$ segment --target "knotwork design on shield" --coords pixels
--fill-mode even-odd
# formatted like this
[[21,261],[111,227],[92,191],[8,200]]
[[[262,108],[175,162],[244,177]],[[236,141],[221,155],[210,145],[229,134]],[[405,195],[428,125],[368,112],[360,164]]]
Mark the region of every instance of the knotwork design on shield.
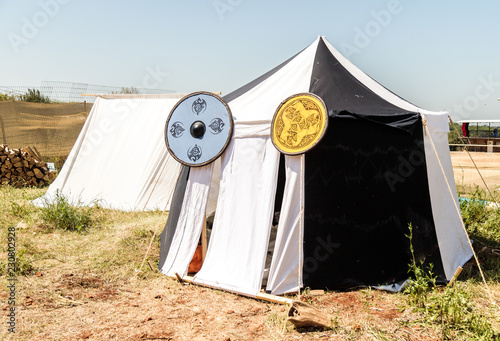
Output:
[[182,122],[176,122],[171,126],[170,131],[172,137],[177,138],[181,137],[183,133],[185,130],[183,126]]
[[210,122],[209,127],[210,129],[213,134],[218,134],[222,132],[224,128],[224,124],[225,125],[222,119],[218,118],[215,118]]
[[207,105],[205,100],[201,98],[199,98],[195,100],[192,105],[192,111],[196,114],[198,115],[206,110]]
[[289,97],[279,105],[274,115],[271,127],[272,133],[272,142],[276,148],[285,154],[292,155],[301,154],[314,147],[321,139],[324,135],[326,131],[328,123],[328,116],[326,106],[319,96],[309,93],[301,93]]
[[196,92],[183,97],[174,107],[171,111],[167,120],[165,128],[165,139],[168,151],[176,160],[187,166],[200,166],[208,164],[218,158],[226,148],[232,136],[233,128],[234,125],[232,115],[228,105],[218,96],[212,93],[206,92]]
[[200,159],[202,155],[202,151],[200,147],[199,146],[195,144],[195,145],[188,149],[187,154],[188,158],[193,162],[195,162]]

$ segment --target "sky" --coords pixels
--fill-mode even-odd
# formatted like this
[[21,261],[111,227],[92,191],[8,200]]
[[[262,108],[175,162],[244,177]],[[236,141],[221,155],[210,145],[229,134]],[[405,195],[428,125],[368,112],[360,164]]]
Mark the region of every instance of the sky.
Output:
[[262,0],[138,0],[0,0],[0,86],[37,86],[43,81],[60,81],[114,86],[162,89],[186,93],[197,91],[220,91],[224,95],[242,86],[283,62],[315,41],[318,36],[325,36],[329,42],[355,65],[391,91],[418,106],[430,110],[447,110],[455,121],[463,119],[500,119],[500,0],[473,1],[379,0],[282,1]]

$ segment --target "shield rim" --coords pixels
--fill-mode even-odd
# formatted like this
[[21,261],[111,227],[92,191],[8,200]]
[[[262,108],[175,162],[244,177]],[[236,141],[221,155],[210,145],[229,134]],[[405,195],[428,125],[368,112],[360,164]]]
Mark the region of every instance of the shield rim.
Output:
[[[232,137],[234,129],[234,120],[230,109],[228,104],[219,96],[211,92],[205,91],[198,91],[186,95],[180,99],[178,101],[171,110],[166,121],[164,131],[164,138],[167,149],[170,155],[177,161],[186,166],[193,167],[199,167],[204,166],[213,162],[220,157],[220,156],[226,149]],[[225,106],[229,117],[230,129],[228,136],[224,145],[218,153],[214,156],[208,160],[202,163],[196,164],[190,163],[180,159],[177,157],[170,147],[168,140],[168,128],[171,117],[174,112],[179,105],[185,100],[189,98],[201,94],[208,95],[214,97]]]
[[[273,116],[271,123],[271,139],[272,143],[277,150],[286,155],[299,155],[303,154],[307,152],[316,146],[323,138],[326,133],[328,126],[329,117],[327,107],[325,103],[321,97],[313,93],[307,92],[300,92],[292,95],[288,97],[279,104]],[[312,97],[318,101],[323,106],[324,112],[325,124],[323,130],[315,142],[305,149],[297,152],[292,152],[286,151],[282,149],[276,144],[274,136],[274,131],[275,121],[279,112],[285,103],[296,97],[300,97],[301,96],[307,96]]]

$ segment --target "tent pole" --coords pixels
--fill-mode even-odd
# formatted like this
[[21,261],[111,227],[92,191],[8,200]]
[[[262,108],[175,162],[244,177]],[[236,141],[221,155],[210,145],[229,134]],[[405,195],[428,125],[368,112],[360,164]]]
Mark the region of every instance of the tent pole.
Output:
[[181,277],[177,272],[174,276],[169,276],[180,281],[198,285],[214,289],[227,291],[238,295],[261,300],[273,303],[281,304],[289,306],[287,321],[289,321],[297,327],[311,327],[330,328],[332,319],[328,314],[304,302],[261,292],[254,295],[223,289],[204,284],[195,283],[193,282],[194,278],[189,276]]
[[198,283],[194,283],[194,278],[191,276],[181,276],[176,273],[175,276],[169,276],[170,278],[178,280],[181,282],[185,282],[191,284],[199,285],[205,287],[213,289],[227,291],[239,295],[247,297],[254,298],[274,303],[282,304],[287,305],[292,305],[293,299],[283,297],[265,293],[260,292],[255,295],[248,294],[229,290],[220,288],[206,284]]
[[300,157],[300,207],[299,212],[300,216],[299,235],[299,242],[298,249],[299,255],[298,280],[297,286],[298,290],[298,296],[300,299],[302,284],[303,284],[302,271],[304,262],[303,257],[304,257],[303,252],[303,247],[304,243],[303,239],[304,227],[304,204],[305,206],[304,199],[304,172],[305,156],[303,153]]
[[203,223],[201,238],[202,252],[202,264],[205,260],[208,244],[207,231],[206,216]]

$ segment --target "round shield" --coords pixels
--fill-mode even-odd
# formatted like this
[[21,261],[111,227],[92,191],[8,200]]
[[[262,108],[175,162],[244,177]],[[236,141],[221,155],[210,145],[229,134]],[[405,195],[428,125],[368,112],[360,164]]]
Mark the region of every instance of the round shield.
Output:
[[293,155],[302,154],[316,145],[324,135],[326,131],[328,123],[328,116],[326,106],[321,98],[311,93],[299,93],[288,98],[279,105],[274,115],[271,127],[272,137],[272,141],[275,147],[284,154]]
[[233,120],[232,115],[228,106],[219,96],[208,92],[195,92],[184,97],[174,106],[170,113],[165,126],[165,137],[167,148],[172,156],[178,161],[187,166],[202,166],[208,164],[218,158],[227,146],[232,135],[233,127]]

